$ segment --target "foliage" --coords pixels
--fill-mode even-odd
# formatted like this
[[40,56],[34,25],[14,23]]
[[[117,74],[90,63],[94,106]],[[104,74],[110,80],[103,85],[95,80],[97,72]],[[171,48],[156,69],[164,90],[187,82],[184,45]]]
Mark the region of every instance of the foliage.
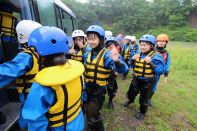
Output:
[[[116,36],[119,32],[123,32],[126,34],[135,34],[139,32],[147,32],[150,30],[156,29],[161,27],[164,28],[168,28],[169,32],[174,32],[171,34],[176,35],[172,40],[196,41],[195,35],[196,29],[188,28],[187,19],[191,12],[196,10],[197,8],[196,0],[123,0],[125,1],[119,0],[90,0],[86,3],[81,3],[74,0],[64,0],[69,7],[74,11],[77,17],[78,28],[85,30],[87,29],[87,27],[93,24],[97,24],[103,26],[105,29],[112,30]],[[187,28],[187,33],[182,29]],[[182,34],[186,34],[186,36],[182,37],[181,33]]]

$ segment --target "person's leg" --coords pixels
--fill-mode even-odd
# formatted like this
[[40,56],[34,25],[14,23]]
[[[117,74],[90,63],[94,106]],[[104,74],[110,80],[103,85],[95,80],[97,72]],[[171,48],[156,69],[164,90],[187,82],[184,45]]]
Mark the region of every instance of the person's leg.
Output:
[[113,83],[112,82],[111,86],[108,87],[109,103],[108,105],[109,109],[113,109],[114,107],[113,99],[116,95],[118,88],[117,82],[115,76],[112,76],[112,79],[111,79]]
[[127,99],[124,104],[125,108],[126,107],[130,104],[134,102],[135,98],[139,92],[138,81],[136,77],[134,75],[128,91],[127,94]]
[[[129,69],[128,71],[125,75],[124,73],[123,76],[122,80],[126,80],[126,78],[129,72]],[[130,65],[128,60],[125,60],[125,62],[129,68],[130,70]]]
[[87,124],[88,122],[87,127],[88,131],[93,131],[91,130],[98,131],[104,131],[104,127],[102,118],[100,112],[100,111],[102,108],[103,103],[105,98],[104,97],[105,94],[104,91],[100,90],[101,91],[97,91],[90,93],[92,94],[88,94],[87,109]]
[[152,107],[153,105],[153,104],[152,100],[151,100],[157,89],[160,77],[160,75],[156,76],[154,78],[153,86],[151,91],[150,96],[148,103],[148,106]]
[[148,81],[140,82],[140,97],[139,101],[140,105],[140,111],[137,113],[136,118],[139,119],[144,119],[146,113],[148,109],[148,103],[150,96],[150,92],[151,94],[153,84],[153,80],[152,79]]

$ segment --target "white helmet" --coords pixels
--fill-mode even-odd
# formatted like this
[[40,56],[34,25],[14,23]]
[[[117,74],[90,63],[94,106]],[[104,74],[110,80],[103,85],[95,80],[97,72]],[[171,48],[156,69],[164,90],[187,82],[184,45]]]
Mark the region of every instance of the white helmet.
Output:
[[114,34],[110,31],[105,31],[105,38],[112,37],[113,35]]
[[131,41],[136,41],[136,37],[135,36],[131,36]]
[[18,38],[19,43],[24,43],[28,42],[29,37],[33,30],[34,30],[42,26],[42,25],[34,21],[28,20],[23,20],[19,22],[16,26],[16,30]]
[[124,39],[126,39],[131,40],[131,36],[127,35],[127,37],[126,35]]
[[74,32],[73,30],[72,37],[73,38],[78,37],[82,36],[80,37],[85,37],[85,33],[81,30],[75,30]]

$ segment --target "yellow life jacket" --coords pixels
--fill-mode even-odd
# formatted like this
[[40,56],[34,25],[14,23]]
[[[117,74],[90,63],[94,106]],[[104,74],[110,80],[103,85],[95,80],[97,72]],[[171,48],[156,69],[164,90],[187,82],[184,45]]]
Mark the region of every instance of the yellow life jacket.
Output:
[[136,45],[134,43],[133,47],[135,55],[136,53]]
[[121,48],[120,53],[121,57],[123,55],[124,51],[124,44]]
[[101,86],[106,86],[108,84],[108,80],[111,70],[106,69],[104,66],[104,56],[107,50],[106,48],[105,48],[101,50],[95,59],[91,61],[91,57],[92,53],[90,52],[89,52],[85,67],[85,79],[86,83],[93,83],[97,84]]
[[126,50],[124,56],[124,60],[126,60],[130,59],[130,44],[129,46]]
[[[136,58],[134,69],[133,71],[136,76],[139,77],[152,78],[154,75],[154,73],[150,65],[150,64],[147,63],[143,60],[145,59],[142,59],[138,58],[137,60]],[[152,57],[158,53],[154,51],[152,51],[146,56]]]
[[35,50],[31,49],[31,52],[29,49],[25,49],[21,52],[27,53],[31,55],[33,59],[33,64],[32,69],[28,72],[26,73],[22,76],[17,79],[16,80],[16,87],[19,93],[23,93],[25,96],[25,98],[28,93],[33,82],[33,78],[34,79],[36,74],[37,74],[39,70],[38,57],[37,52],[36,54]]
[[9,36],[14,35],[15,31],[15,26],[14,25],[16,21],[16,16],[15,18],[12,14],[0,11],[0,23],[1,21],[0,26],[1,24],[0,32],[4,32],[6,36],[7,35]]
[[[82,60],[83,54],[81,50],[80,50],[76,53],[72,54],[71,59],[76,60],[82,62],[83,62],[83,58]],[[84,46],[85,49],[87,46],[87,42]],[[73,43],[72,49],[74,49],[74,45],[75,46]]]
[[73,120],[77,117],[80,112],[81,108],[80,109],[81,101],[81,97],[83,86],[83,77],[82,77],[84,70],[84,66],[80,62],[72,60],[68,60],[65,65],[56,66],[45,68],[36,74],[35,81],[36,82],[48,88],[50,88],[54,91],[56,98],[56,102],[51,106],[46,114],[47,118],[48,118],[49,124],[47,124],[51,127],[57,127],[65,125]]

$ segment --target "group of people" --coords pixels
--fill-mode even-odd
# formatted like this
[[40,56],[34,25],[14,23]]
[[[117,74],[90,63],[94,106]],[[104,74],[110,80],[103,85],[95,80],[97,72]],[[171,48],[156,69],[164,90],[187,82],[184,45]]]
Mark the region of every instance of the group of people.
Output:
[[22,20],[17,24],[16,29],[17,34],[20,45],[20,53],[17,54],[14,59],[0,65],[0,88],[15,80],[21,103],[21,109],[19,121],[20,128],[31,130],[73,130],[104,131],[104,126],[102,117],[100,112],[103,106],[106,92],[108,92],[109,98],[109,108],[114,109],[113,99],[117,92],[118,86],[116,79],[117,74],[122,74],[124,81],[130,69],[133,68],[132,75],[132,80],[126,96],[125,107],[134,102],[136,96],[140,93],[140,110],[135,117],[138,119],[144,119],[146,113],[149,105],[151,105],[150,101],[157,88],[158,83],[161,75],[164,74],[166,81],[169,72],[170,58],[169,54],[166,50],[166,46],[169,41],[168,35],[164,34],[158,35],[157,39],[152,35],[146,34],[141,37],[138,44],[135,36],[124,36],[120,35],[113,37],[112,31],[105,31],[101,26],[95,25],[88,27],[85,33],[81,30],[76,30],[72,32],[73,44],[69,47],[67,35],[60,29],[56,27],[44,26],[34,21],[26,20]]

